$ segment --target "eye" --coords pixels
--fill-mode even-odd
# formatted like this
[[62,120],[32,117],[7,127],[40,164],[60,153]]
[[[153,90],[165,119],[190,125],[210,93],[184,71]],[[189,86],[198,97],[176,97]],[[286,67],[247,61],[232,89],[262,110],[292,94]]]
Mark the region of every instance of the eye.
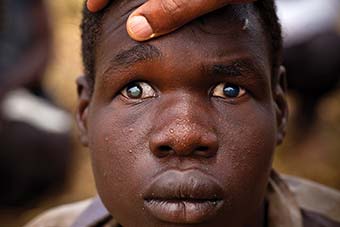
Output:
[[144,99],[154,97],[156,96],[156,93],[154,89],[148,84],[144,82],[133,82],[124,88],[121,92],[121,93],[125,98],[132,99]]
[[220,83],[214,88],[212,92],[212,96],[216,97],[227,98],[238,98],[246,94],[246,90],[239,86],[231,84],[224,83]]

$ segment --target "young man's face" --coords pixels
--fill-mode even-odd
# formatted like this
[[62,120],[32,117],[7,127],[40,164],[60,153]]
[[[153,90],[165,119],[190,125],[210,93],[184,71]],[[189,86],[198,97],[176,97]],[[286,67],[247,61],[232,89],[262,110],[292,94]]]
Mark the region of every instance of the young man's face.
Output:
[[136,226],[228,226],[261,225],[261,220],[268,177],[271,167],[273,151],[282,135],[281,126],[286,111],[280,84],[271,85],[271,66],[265,37],[261,34],[262,28],[252,8],[235,12],[236,7],[228,7],[195,21],[172,34],[149,42],[137,43],[129,38],[125,29],[125,21],[130,11],[139,3],[133,0],[126,3],[115,3],[104,18],[103,33],[96,49],[96,74],[95,85],[92,97],[87,97],[88,92],[85,85],[80,83],[81,92],[79,117],[83,135],[90,149],[98,192],[103,202],[115,219],[125,227]]

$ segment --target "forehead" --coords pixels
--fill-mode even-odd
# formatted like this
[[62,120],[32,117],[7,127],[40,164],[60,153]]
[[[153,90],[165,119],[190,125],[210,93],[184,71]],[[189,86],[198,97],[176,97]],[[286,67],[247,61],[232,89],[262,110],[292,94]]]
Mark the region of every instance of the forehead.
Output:
[[[175,55],[178,63],[187,63],[188,59],[199,61],[219,60],[219,58],[230,59],[242,58],[253,59],[254,63],[265,70],[269,65],[267,42],[256,10],[252,4],[237,5],[229,6],[199,18],[170,34],[144,43],[155,47],[162,52],[162,56],[166,57]],[[104,74],[105,68],[99,66],[112,64],[115,55],[129,49],[135,47],[140,44],[129,37],[126,30],[125,23],[130,13],[146,1],[142,0],[132,1],[130,0],[124,1],[115,1],[107,11],[104,16],[102,22],[102,30],[96,50],[96,70],[97,74]],[[267,69],[268,78],[270,73]]]

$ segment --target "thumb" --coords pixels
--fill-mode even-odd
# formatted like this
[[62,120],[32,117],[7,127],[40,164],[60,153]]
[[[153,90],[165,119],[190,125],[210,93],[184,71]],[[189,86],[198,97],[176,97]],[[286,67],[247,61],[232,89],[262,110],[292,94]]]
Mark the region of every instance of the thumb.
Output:
[[230,3],[237,3],[252,2],[255,0],[197,0],[193,1],[183,0],[149,0],[133,12],[129,17],[127,23],[127,31],[132,38],[138,41],[144,41],[173,31],[190,21],[200,16],[222,7]]

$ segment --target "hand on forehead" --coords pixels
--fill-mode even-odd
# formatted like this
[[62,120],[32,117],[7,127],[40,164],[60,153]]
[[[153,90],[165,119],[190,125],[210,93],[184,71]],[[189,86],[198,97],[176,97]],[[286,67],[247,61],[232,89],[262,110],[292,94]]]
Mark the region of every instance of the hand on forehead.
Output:
[[[127,24],[127,29],[130,37],[138,41],[144,41],[173,31],[190,21],[200,16],[212,11],[220,8],[228,4],[239,3],[253,2],[256,0],[202,0],[191,2],[192,1],[176,0],[149,0],[133,12],[128,19]],[[111,0],[87,0],[87,8],[92,12],[97,12],[106,6]]]

